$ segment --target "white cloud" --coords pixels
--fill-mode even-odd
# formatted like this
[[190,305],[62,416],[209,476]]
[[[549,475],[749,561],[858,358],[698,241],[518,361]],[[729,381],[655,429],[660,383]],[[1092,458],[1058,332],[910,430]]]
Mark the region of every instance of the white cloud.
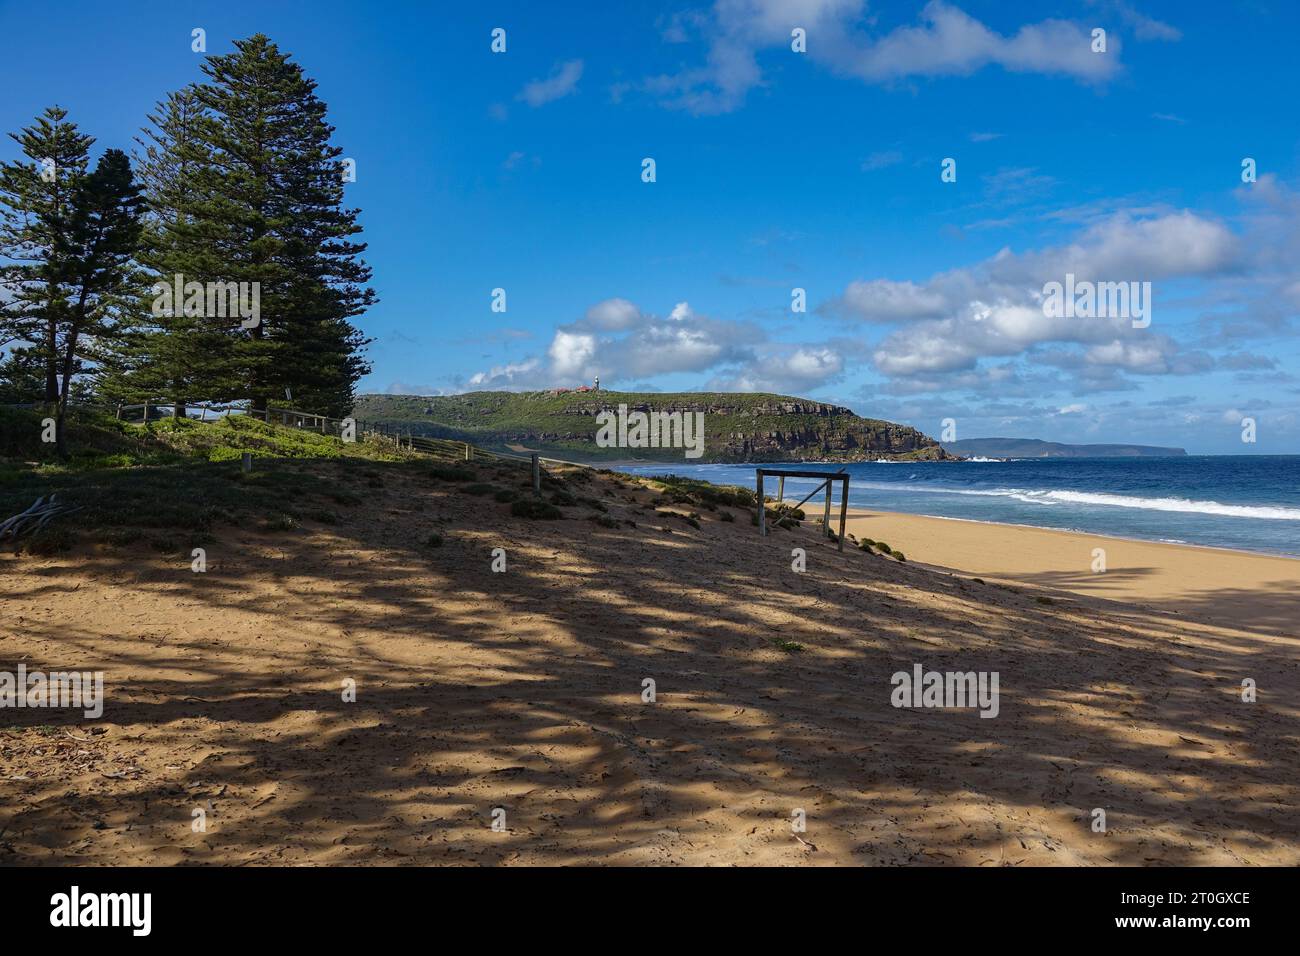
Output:
[[551,362],[551,371],[558,376],[574,376],[585,377],[587,365],[596,353],[597,341],[595,335],[561,330],[557,331],[547,352]]
[[[1120,38],[1112,36],[1106,54],[1092,53],[1090,31],[1072,22],[1051,19],[1022,26],[1012,34],[1001,35],[948,3],[933,0],[922,9],[918,25],[899,27],[875,38],[866,30],[866,0],[717,0],[698,32],[711,40],[704,64],[647,79],[642,86],[669,106],[700,114],[726,113],[742,105],[749,91],[764,84],[757,56],[760,51],[788,47],[793,26],[807,30],[808,57],[841,74],[880,84],[912,76],[966,75],[993,64],[1009,71],[1067,75],[1086,82],[1102,82],[1119,72]],[[670,37],[679,43],[689,36],[678,24]]]
[[1112,45],[1105,54],[1092,53],[1090,32],[1066,21],[1050,20],[1023,26],[1012,36],[1002,36],[953,6],[933,0],[921,11],[922,26],[899,28],[855,56],[845,56],[839,66],[846,71],[871,81],[886,81],[914,75],[967,75],[987,65],[997,65],[1014,72],[1061,73],[1092,82],[1107,79],[1118,70],[1118,45]]
[[492,367],[489,371],[476,373],[469,380],[468,385],[477,388],[493,388],[523,385],[535,380],[535,375],[540,369],[540,362],[534,358],[524,362]]
[[771,348],[766,355],[757,358],[732,374],[714,377],[706,386],[711,389],[756,392],[773,392],[798,395],[803,395],[838,379],[844,370],[844,357],[839,349],[813,345],[799,346],[790,351],[789,346],[779,345]]
[[618,330],[630,328],[642,321],[642,314],[636,305],[624,298],[610,298],[597,303],[587,310],[586,315],[587,323],[596,329],[609,330]]
[[883,338],[872,354],[877,368],[890,376],[923,376],[973,370],[982,358],[1019,356],[1047,343],[1066,343],[1083,347],[1081,365],[1120,369],[1138,374],[1185,373],[1207,367],[1204,355],[1181,354],[1175,342],[1156,332],[1132,328],[1130,320],[1120,317],[1084,319],[1046,316],[1042,307],[1042,285],[1073,273],[1078,281],[1154,281],[1184,277],[1207,277],[1226,273],[1239,265],[1241,242],[1225,225],[1182,211],[1142,219],[1123,212],[1088,228],[1071,244],[1018,254],[1007,248],[975,267],[940,273],[922,284],[881,279],[852,281],[831,307],[833,311],[872,322],[906,324]]
[[686,302],[677,303],[667,318],[648,313],[625,298],[609,298],[589,307],[582,319],[556,328],[544,358],[534,357],[527,362],[476,374],[469,382],[473,387],[491,384],[534,387],[589,381],[598,374],[606,384],[682,372],[703,372],[725,365],[743,365],[753,359],[752,345],[763,338],[761,331],[748,322],[715,320],[695,313]]
[[582,75],[584,67],[583,60],[578,59],[556,64],[548,77],[531,81],[524,86],[516,98],[533,107],[538,107],[576,92],[578,82]]
[[866,320],[886,322],[940,317],[949,307],[948,299],[936,289],[919,286],[909,281],[898,282],[885,279],[851,282],[837,305]]

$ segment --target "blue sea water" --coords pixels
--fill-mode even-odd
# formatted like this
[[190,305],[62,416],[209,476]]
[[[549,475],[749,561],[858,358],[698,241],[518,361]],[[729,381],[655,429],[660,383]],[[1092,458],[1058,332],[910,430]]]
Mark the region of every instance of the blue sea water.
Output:
[[[824,464],[768,464],[763,467],[850,473],[850,507],[1088,532],[1121,537],[1255,551],[1300,557],[1300,455],[1280,456],[1199,456],[1156,458],[1021,459],[1002,461]],[[620,466],[622,470],[647,475],[672,473],[717,483],[755,487],[755,465],[683,464]],[[786,496],[800,498],[818,484],[811,479],[786,479]],[[775,479],[764,491],[775,497]]]

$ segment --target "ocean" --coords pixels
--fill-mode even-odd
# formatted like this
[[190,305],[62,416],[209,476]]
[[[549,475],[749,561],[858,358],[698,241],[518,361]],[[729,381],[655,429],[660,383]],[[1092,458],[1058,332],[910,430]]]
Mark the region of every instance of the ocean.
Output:
[[[1197,456],[1158,458],[1092,458],[1018,459],[1010,461],[814,463],[765,464],[767,468],[836,471],[843,468],[850,474],[850,507],[1076,531],[1145,540],[1226,548],[1300,557],[1300,455],[1280,456]],[[684,463],[618,466],[621,470],[646,475],[671,473],[716,483],[755,487],[755,465]],[[811,479],[786,479],[786,497],[800,498],[818,484]],[[775,496],[776,479],[766,480],[765,493]]]

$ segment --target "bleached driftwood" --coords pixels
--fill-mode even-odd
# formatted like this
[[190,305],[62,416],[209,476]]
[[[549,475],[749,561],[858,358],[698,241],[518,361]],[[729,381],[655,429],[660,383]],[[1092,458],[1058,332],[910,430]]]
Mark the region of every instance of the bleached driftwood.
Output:
[[37,499],[35,503],[24,511],[7,519],[0,524],[0,539],[8,538],[15,539],[25,533],[37,533],[53,518],[79,511],[81,507],[75,507],[56,501],[57,495],[52,494],[47,497],[43,496]]

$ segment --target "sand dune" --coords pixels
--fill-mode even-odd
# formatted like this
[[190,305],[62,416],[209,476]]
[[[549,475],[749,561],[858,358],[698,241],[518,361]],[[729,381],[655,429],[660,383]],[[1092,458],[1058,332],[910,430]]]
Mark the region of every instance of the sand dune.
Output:
[[[988,558],[985,583],[826,544],[811,525],[759,539],[744,510],[733,524],[700,507],[700,528],[651,509],[652,491],[601,476],[582,489],[636,528],[595,525],[581,506],[562,522],[513,519],[505,506],[397,472],[342,524],[273,535],[230,530],[209,548],[209,571],[192,574],[188,559],[133,551],[0,559],[0,667],[104,669],[109,695],[103,720],[87,723],[60,711],[0,711],[0,863],[1053,865],[1300,864],[1299,673],[1294,637],[1207,622],[1200,601],[1152,610],[1069,592],[1080,582],[1050,578],[1069,564],[1042,564],[1046,588],[997,585],[991,577],[1009,552],[1027,554],[1031,532],[1007,531]],[[999,672],[1000,715],[891,707],[891,674],[917,664],[936,669]],[[899,523],[877,534],[919,560],[964,562],[947,521],[914,536]],[[1258,680],[1258,703],[1241,702],[1245,677]],[[506,548],[507,572],[491,572],[491,550]],[[807,572],[790,569],[794,547],[807,549]],[[1093,809],[1106,809],[1107,833],[1091,831]],[[193,810],[206,811],[207,833],[192,832]],[[418,544],[435,529],[446,543],[433,551]],[[341,700],[343,680],[356,680],[356,703]],[[1249,580],[1219,572],[1219,581],[1245,591]],[[655,681],[657,702],[642,702],[644,679]],[[791,813],[803,810],[807,830],[792,832]],[[495,807],[505,809],[503,832],[491,829]],[[1111,567],[1130,566],[1117,545]]]

